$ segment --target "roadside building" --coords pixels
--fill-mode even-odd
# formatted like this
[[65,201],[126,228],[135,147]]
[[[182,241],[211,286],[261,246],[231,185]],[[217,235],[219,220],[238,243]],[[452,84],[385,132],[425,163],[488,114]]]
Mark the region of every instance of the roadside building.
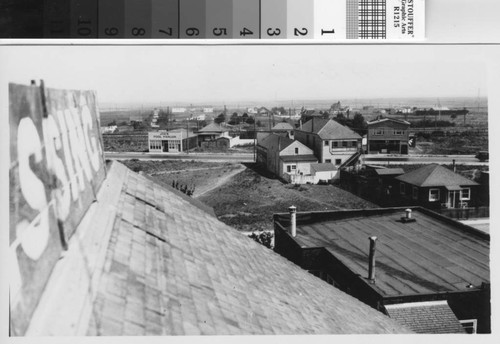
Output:
[[399,196],[408,204],[420,205],[430,209],[453,208],[462,208],[473,207],[477,205],[479,184],[456,173],[438,164],[430,164],[399,176],[395,177],[396,183],[395,187],[399,192]]
[[313,150],[320,163],[331,163],[335,166],[339,167],[350,159],[353,155],[357,154],[361,147],[361,136],[355,132],[333,120],[314,118],[305,123],[299,128],[295,129],[294,134],[295,139],[302,143]]
[[275,251],[322,279],[371,306],[418,333],[491,333],[489,248],[490,236],[485,233],[421,207],[414,207],[408,211],[404,208],[392,208],[295,213],[295,209],[291,210],[291,214],[274,214],[275,242]]
[[198,139],[196,134],[190,131],[189,132],[185,129],[170,130],[172,131],[163,130],[148,132],[148,142],[149,152],[157,152],[155,153],[164,152],[175,153],[184,152],[194,148],[196,148]]
[[310,175],[310,164],[318,161],[314,155],[312,150],[299,142],[276,134],[270,134],[258,142],[256,147],[257,157],[257,162],[263,166],[269,171],[279,177],[289,181],[295,175]]
[[108,126],[102,127],[100,128],[101,134],[106,134],[113,133],[118,129],[117,125],[110,125],[112,126]]
[[195,132],[198,136],[198,146],[202,146],[202,142],[213,141],[221,137],[228,137],[229,133],[228,129],[224,128],[219,125],[215,123],[212,123]]
[[294,128],[290,123],[286,122],[280,122],[273,127],[271,128],[271,132],[283,135],[291,139],[294,139]]
[[403,154],[408,154],[409,132],[410,123],[406,121],[390,118],[382,118],[367,122],[368,127],[367,142],[367,151],[369,154],[380,153]]

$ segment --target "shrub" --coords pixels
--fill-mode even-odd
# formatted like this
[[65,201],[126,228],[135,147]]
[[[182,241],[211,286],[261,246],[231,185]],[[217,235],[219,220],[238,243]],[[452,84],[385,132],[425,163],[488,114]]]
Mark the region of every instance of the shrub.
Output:
[[272,243],[273,233],[269,232],[262,231],[262,232],[255,233],[257,232],[252,232],[252,233],[249,237],[268,248],[272,249]]

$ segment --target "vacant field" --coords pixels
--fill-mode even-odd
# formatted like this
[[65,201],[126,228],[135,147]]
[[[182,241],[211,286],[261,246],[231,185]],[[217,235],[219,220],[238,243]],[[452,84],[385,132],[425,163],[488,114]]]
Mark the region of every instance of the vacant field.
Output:
[[273,230],[272,215],[278,212],[287,212],[289,206],[293,205],[297,207],[298,211],[347,209],[352,208],[372,208],[377,206],[373,203],[366,201],[348,192],[331,185],[308,185],[296,186],[283,183],[276,179],[253,170],[253,163],[246,166],[236,163],[225,163],[169,160],[163,161],[144,161],[134,159],[122,161],[126,166],[137,172],[141,171],[164,183],[171,185],[173,180],[182,184],[195,187],[194,196],[209,206],[214,208],[215,212],[221,221],[242,231]]
[[195,186],[194,197],[201,195],[215,187],[221,182],[223,182],[225,177],[231,176],[244,168],[242,165],[237,163],[224,163],[210,162],[188,161],[173,160],[153,161],[148,161],[134,159],[122,161],[127,167],[136,172],[143,172],[168,185],[172,185],[172,182],[177,182],[181,185],[186,185],[189,187]]
[[352,208],[372,208],[377,206],[372,203],[364,200],[348,192],[331,185],[308,185],[296,186],[283,183],[276,179],[267,177],[252,169],[250,165],[246,169],[231,178],[225,185],[218,187],[202,196],[199,199],[213,208],[220,220],[231,226],[243,231],[273,230],[272,215],[278,212],[287,212],[290,205],[296,206],[298,211],[347,209]]
[[487,134],[481,134],[470,132],[464,132],[446,136],[434,136],[430,135],[425,137],[417,136],[417,146],[419,149],[420,153],[433,154],[475,154],[481,151],[488,151],[489,144]]

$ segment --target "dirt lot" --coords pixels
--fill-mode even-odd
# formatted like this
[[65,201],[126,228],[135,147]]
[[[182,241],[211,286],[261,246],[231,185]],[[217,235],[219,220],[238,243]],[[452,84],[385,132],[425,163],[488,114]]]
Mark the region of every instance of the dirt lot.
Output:
[[122,161],[129,168],[137,172],[141,171],[169,185],[175,180],[188,186],[195,185],[194,197],[214,208],[215,212],[221,221],[242,231],[273,230],[272,214],[279,212],[286,212],[289,206],[295,205],[299,211],[316,210],[329,210],[355,208],[372,208],[377,206],[333,185],[307,185],[297,186],[286,184],[264,173],[253,170],[253,164],[244,165],[235,163],[227,163],[167,160],[163,161],[143,161],[135,159]]
[[189,187],[195,186],[194,197],[201,195],[216,187],[228,177],[240,171],[244,168],[241,164],[191,161],[170,160],[156,161],[146,161],[135,159],[121,161],[128,167],[136,172],[142,171],[164,183],[171,185],[173,181],[177,181],[181,185],[186,185]]
[[317,210],[332,210],[346,208],[371,208],[376,207],[374,204],[357,197],[348,192],[334,186],[308,185],[296,186],[288,184],[284,184],[278,180],[262,175],[249,167],[236,175],[225,184],[198,198],[213,208],[220,220],[242,231],[267,230],[273,230],[272,213],[286,212],[289,206],[293,205],[297,207],[298,211]]

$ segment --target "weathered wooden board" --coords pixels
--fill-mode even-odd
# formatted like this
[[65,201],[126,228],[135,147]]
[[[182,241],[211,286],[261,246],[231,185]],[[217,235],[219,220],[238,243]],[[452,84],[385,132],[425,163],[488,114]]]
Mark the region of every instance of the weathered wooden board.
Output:
[[99,116],[94,93],[87,91],[67,91],[48,89],[41,87],[9,84],[10,157],[10,188],[9,192],[10,206],[10,287],[11,333],[15,335],[21,335],[26,331],[27,327],[55,263],[59,259],[61,252],[94,199],[96,193],[105,177],[102,141],[99,130]]

